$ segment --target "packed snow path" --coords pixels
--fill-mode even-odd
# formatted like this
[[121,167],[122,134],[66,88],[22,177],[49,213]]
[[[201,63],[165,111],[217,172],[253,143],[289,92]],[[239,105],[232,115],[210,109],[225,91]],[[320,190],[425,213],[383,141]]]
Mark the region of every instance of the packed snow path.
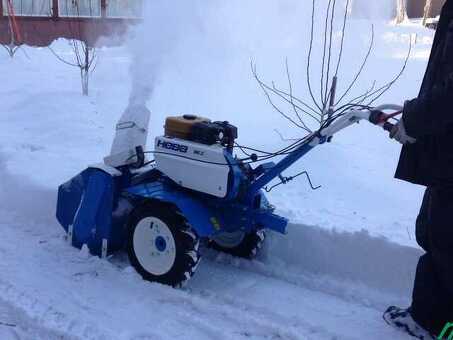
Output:
[[[6,320],[0,320],[0,329],[13,328],[11,336],[18,334],[15,329],[24,329],[37,338],[48,339],[51,334],[64,334],[67,338],[96,339],[301,339],[398,339],[398,334],[386,326],[381,319],[382,305],[391,301],[391,295],[379,294],[362,286],[358,293],[356,284],[342,282],[337,278],[289,273],[290,268],[275,268],[260,262],[249,263],[209,253],[203,262],[194,278],[184,290],[178,290],[145,282],[128,266],[127,259],[120,257],[105,261],[89,256],[70,247],[65,243],[62,233],[53,225],[40,224],[13,219],[1,221],[3,236],[0,251],[2,255],[0,289],[4,300],[0,300],[0,311],[6,305]],[[335,285],[344,287],[333,294],[324,293]],[[370,302],[364,299],[365,290],[370,294]],[[3,322],[12,324],[16,327],[3,326]],[[380,303],[372,300],[384,298]]]
[[[207,250],[196,275],[185,288],[179,290],[143,281],[130,266],[124,253],[105,261],[77,250],[67,244],[62,231],[48,213],[53,209],[54,193],[17,179],[7,173],[3,173],[9,184],[3,186],[2,194],[23,193],[21,212],[11,208],[18,205],[14,194],[1,210],[0,224],[2,232],[0,276],[0,334],[15,339],[158,339],[398,339],[401,335],[386,326],[381,318],[382,309],[389,303],[406,303],[412,272],[418,253],[415,249],[394,244],[384,239],[374,238],[365,233],[336,233],[301,225],[291,225],[289,235],[285,237],[271,235],[263,256],[252,262],[236,259]],[[36,215],[37,209],[47,213],[40,216]],[[26,187],[29,194],[21,192]]]

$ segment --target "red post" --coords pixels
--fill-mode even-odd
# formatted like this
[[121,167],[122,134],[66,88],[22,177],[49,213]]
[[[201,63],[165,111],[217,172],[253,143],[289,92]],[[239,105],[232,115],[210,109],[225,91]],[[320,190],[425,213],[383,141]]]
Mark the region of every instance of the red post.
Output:
[[101,0],[101,17],[104,18],[107,16],[107,0]]

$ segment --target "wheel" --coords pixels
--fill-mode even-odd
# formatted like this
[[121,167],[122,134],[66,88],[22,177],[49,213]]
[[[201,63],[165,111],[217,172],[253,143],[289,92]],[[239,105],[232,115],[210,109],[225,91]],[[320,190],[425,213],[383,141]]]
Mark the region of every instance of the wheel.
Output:
[[178,287],[188,281],[194,274],[200,260],[199,247],[199,239],[186,220],[177,208],[171,205],[146,203],[135,210],[129,222],[128,227],[129,236],[127,250],[131,264],[145,280]]
[[252,259],[256,256],[263,245],[265,240],[265,234],[264,230],[257,230],[248,234],[241,231],[229,233],[223,233],[218,235],[210,241],[210,246],[214,249],[241,258]]

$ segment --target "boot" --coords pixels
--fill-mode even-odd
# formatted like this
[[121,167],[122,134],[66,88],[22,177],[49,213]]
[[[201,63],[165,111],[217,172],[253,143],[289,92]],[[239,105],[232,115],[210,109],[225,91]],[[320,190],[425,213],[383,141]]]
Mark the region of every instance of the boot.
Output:
[[383,317],[387,324],[408,334],[416,338],[423,340],[432,340],[436,338],[423,328],[415,322],[410,313],[410,308],[406,309],[398,308],[400,307],[391,306],[384,312]]

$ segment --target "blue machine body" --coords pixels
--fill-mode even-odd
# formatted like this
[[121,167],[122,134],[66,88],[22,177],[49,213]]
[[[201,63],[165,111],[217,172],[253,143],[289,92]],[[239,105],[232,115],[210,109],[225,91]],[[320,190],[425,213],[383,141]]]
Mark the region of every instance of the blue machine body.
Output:
[[103,241],[108,242],[108,253],[112,253],[124,247],[127,240],[127,224],[129,216],[137,205],[147,200],[175,205],[180,210],[199,237],[208,239],[220,233],[242,231],[247,233],[260,229],[269,229],[285,234],[288,220],[275,214],[274,209],[268,202],[262,189],[274,179],[283,176],[280,174],[313,148],[308,142],[303,144],[276,164],[272,163],[262,164],[255,169],[249,168],[247,175],[244,170],[244,166],[229,153],[225,154],[230,167],[230,175],[228,193],[225,198],[219,198],[180,187],[156,169],[151,169],[137,176],[132,175],[129,169],[118,169],[113,174],[102,168],[89,168],[58,188],[57,219],[66,231],[72,231],[72,245],[80,249],[85,243],[92,253],[101,256]]
[[57,219],[66,232],[72,231],[72,245],[80,249],[85,243],[93,254],[101,256],[102,240],[108,240],[110,253],[122,248],[126,237],[124,228],[118,227],[126,222],[128,213],[132,212],[132,207],[130,203],[124,200],[120,200],[122,188],[128,183],[128,175],[115,176],[98,168],[89,168],[59,187],[57,206]]

